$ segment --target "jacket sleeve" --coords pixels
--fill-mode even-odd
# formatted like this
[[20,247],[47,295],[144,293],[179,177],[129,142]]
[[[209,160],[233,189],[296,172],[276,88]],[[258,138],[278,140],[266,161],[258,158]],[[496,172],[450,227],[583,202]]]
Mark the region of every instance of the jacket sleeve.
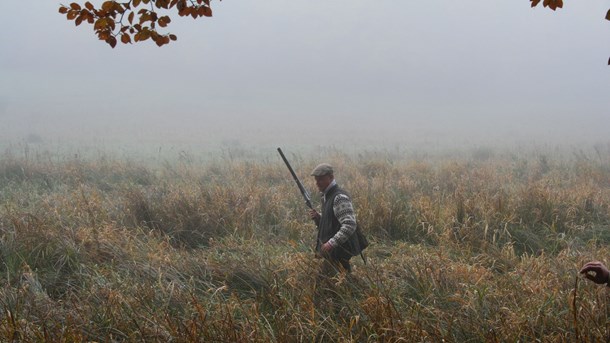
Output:
[[335,197],[333,204],[333,210],[337,219],[341,225],[338,231],[328,242],[334,247],[342,244],[356,231],[356,217],[352,203],[349,197],[344,194],[340,194]]

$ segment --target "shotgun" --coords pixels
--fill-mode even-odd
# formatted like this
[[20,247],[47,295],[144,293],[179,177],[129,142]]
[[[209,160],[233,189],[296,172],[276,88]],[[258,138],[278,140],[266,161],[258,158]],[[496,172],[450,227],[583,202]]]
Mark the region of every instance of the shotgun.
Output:
[[280,148],[278,147],[277,149],[281,157],[285,163],[289,170],[299,189],[305,201],[305,203],[310,209],[314,209],[311,202],[311,198],[309,193],[305,188],[295,173],[293,169]]

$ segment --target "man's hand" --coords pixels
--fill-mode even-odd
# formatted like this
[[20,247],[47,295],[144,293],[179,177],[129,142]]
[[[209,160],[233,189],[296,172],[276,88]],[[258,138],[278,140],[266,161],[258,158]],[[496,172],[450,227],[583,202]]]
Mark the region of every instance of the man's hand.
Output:
[[321,216],[315,209],[310,209],[308,213],[309,213],[310,218],[316,222],[316,224],[319,223]]
[[610,280],[610,272],[605,265],[598,261],[594,261],[586,263],[581,269],[580,273],[584,275],[588,279],[592,281],[597,284],[607,284]]
[[329,242],[325,242],[321,247],[322,252],[328,254],[330,253],[333,248],[333,247]]

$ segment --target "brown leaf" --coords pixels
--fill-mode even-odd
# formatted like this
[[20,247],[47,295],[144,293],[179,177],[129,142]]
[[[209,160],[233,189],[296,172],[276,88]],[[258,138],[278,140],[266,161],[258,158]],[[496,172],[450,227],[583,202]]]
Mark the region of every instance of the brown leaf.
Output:
[[133,24],[133,21],[135,14],[134,12],[131,12],[128,17],[128,20],[130,24]]
[[107,18],[101,18],[97,20],[94,25],[94,30],[100,30],[104,29],[107,25]]
[[140,4],[141,0],[133,0],[133,7],[138,7]]
[[66,14],[68,12],[68,8],[63,6],[59,8],[59,13],[64,14]]
[[208,17],[212,17],[212,9],[209,7],[204,7],[205,11],[204,9],[204,16]]
[[151,18],[150,14],[146,13],[144,13],[140,16],[139,21],[140,25],[141,24],[147,21],[151,20]]
[[606,20],[610,20],[610,8],[607,13],[605,18]]
[[93,3],[92,5],[88,0],[85,4],[85,6],[88,10],[93,11],[94,9]]
[[113,36],[111,36],[107,38],[106,41],[113,49],[116,46],[117,42],[116,38]]
[[127,7],[128,7],[128,3],[127,3],[124,8],[124,5],[119,3],[115,1],[113,6],[113,10],[114,10],[121,14],[125,12]]
[[70,20],[74,20],[78,14],[78,12],[76,11],[69,11],[67,14],[67,19]]
[[184,7],[183,9],[179,11],[179,15],[182,16],[186,16],[190,15],[192,10],[194,10],[190,7]]
[[538,5],[538,3],[542,0],[531,0],[531,3],[532,1],[531,7],[534,7]]
[[140,40],[143,41],[144,41],[150,38],[151,34],[152,33],[148,30],[144,30],[140,32]]
[[110,32],[106,30],[102,31],[99,31],[98,36],[99,39],[102,40],[107,40],[110,36]]
[[122,36],[121,34],[121,39],[122,43],[126,44],[131,43],[131,37],[127,34],[123,34]]
[[169,35],[169,39],[173,40],[171,41],[175,41],[177,40],[177,36],[172,34]]
[[77,3],[71,3],[70,6],[73,10],[81,11],[79,10],[81,10],[81,6]]
[[114,6],[114,1],[106,1],[101,5],[103,6],[101,8],[105,11],[109,12],[113,10]]
[[75,26],[79,26],[82,22],[84,18],[83,15],[81,15],[77,17],[75,21]]

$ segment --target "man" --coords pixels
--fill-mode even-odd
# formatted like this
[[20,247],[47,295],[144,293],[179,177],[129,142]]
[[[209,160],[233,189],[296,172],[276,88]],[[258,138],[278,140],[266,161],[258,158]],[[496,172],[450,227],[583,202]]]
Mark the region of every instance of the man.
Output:
[[340,271],[351,272],[350,258],[361,253],[361,249],[356,232],[356,217],[350,197],[345,191],[338,186],[334,178],[334,171],[332,166],[326,163],[322,163],[315,167],[311,174],[315,179],[317,187],[322,194],[322,214],[318,213],[314,208],[309,211],[310,218],[315,221],[318,230],[316,246],[316,252],[325,259],[325,272]]
[[588,279],[592,281],[597,284],[605,284],[610,286],[610,272],[606,266],[602,263],[597,261],[592,261],[587,263],[581,268],[580,273],[584,275]]

